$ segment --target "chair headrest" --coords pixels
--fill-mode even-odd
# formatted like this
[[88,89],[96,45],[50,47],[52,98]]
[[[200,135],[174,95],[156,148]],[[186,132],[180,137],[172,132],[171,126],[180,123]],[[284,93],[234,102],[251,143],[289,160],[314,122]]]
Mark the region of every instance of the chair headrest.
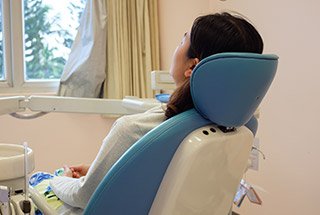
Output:
[[218,125],[229,127],[236,127],[241,126],[248,122],[261,102],[273,80],[276,72],[278,61],[278,56],[269,54],[239,53],[230,53],[217,54],[210,56],[202,60],[195,68],[191,77],[191,93],[195,107],[200,114],[214,123]]

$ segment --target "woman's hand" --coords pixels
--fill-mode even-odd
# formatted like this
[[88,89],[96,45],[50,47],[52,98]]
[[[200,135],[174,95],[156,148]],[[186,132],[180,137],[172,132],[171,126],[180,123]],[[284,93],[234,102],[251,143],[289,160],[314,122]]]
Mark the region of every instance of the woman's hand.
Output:
[[63,166],[64,170],[64,176],[75,178],[79,178],[86,175],[90,166],[91,165],[87,165],[81,164],[81,165],[67,167],[69,166]]
[[73,174],[71,169],[66,165],[63,166],[64,171],[63,176],[69,177],[73,177]]
[[79,178],[86,175],[90,166],[91,165],[87,165],[81,164],[82,165],[75,166],[71,166],[70,168],[73,174],[72,177],[75,178]]

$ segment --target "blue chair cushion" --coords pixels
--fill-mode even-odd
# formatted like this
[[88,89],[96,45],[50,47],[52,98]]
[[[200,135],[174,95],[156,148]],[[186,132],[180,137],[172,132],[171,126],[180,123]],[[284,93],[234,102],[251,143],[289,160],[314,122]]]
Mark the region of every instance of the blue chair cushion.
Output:
[[236,127],[244,125],[249,121],[265,95],[275,75],[278,59],[276,55],[259,54],[249,53],[221,53],[203,59],[195,68],[191,77],[191,94],[196,108],[202,116],[219,125],[227,127]]

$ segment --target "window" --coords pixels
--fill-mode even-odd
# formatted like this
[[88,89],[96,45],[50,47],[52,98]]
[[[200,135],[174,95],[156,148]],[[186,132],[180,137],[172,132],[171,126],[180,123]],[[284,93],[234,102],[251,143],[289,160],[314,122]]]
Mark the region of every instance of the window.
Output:
[[6,78],[4,76],[3,59],[3,33],[2,28],[3,30],[2,23],[2,2],[0,2],[0,81],[2,81]]
[[45,0],[0,0],[1,5],[0,54],[0,62],[1,66],[0,75],[0,92],[56,92],[63,69],[66,62],[79,25],[80,17],[85,5],[85,0],[71,0],[65,1]]

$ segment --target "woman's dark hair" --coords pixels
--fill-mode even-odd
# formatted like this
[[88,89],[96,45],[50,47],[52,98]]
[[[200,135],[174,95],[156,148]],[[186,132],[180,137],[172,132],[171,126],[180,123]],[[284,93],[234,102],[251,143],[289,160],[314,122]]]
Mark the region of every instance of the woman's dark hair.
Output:
[[[190,46],[186,56],[189,58],[198,58],[200,61],[205,58],[211,55],[224,52],[240,52],[263,53],[263,41],[260,35],[252,24],[251,24],[243,18],[239,16],[234,16],[225,12],[221,13],[211,14],[198,17],[194,22],[190,34]],[[169,118],[194,107],[190,91],[190,79],[188,78],[172,93],[165,112],[165,116]]]

